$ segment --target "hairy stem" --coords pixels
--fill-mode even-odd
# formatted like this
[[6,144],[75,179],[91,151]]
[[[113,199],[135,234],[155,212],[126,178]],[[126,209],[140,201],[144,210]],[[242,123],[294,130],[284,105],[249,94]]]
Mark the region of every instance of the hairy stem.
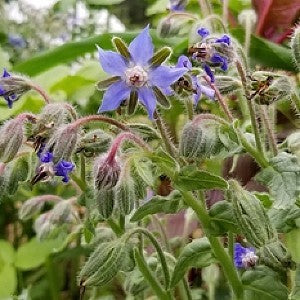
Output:
[[31,88],[41,95],[43,99],[44,99],[47,104],[49,104],[51,102],[50,99],[49,95],[39,86],[32,82],[29,83],[29,84]]
[[243,288],[240,280],[236,270],[229,256],[226,252],[218,238],[211,235],[209,229],[211,221],[205,207],[198,202],[194,197],[191,192],[181,191],[181,193],[183,196],[185,203],[193,209],[201,222],[206,236],[210,242],[213,251],[222,267],[225,274],[228,280],[232,287],[234,293],[237,299],[243,299]]

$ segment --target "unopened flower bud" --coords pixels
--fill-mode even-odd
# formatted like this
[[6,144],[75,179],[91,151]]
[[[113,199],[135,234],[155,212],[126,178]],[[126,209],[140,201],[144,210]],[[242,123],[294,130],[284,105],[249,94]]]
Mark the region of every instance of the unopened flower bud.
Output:
[[293,58],[295,62],[298,69],[299,71],[300,69],[300,26],[298,25],[295,29],[291,41],[291,46]]
[[125,166],[122,171],[120,177],[119,181],[115,187],[115,199],[117,206],[119,210],[122,215],[129,215],[132,210],[134,206],[135,198],[136,200],[135,186],[134,182],[130,174],[129,170],[127,170],[127,166]]
[[59,201],[54,207],[51,212],[51,215],[49,219],[51,223],[59,225],[61,224],[70,223],[74,220],[74,215],[72,214],[76,212],[74,210],[73,212],[72,203],[68,200],[61,200],[63,201]]
[[267,105],[271,104],[276,101],[280,100],[286,97],[290,97],[294,89],[292,84],[290,80],[287,76],[274,74],[269,72],[257,71],[252,74],[251,79],[251,84],[252,92],[250,96],[256,103],[263,105]]
[[180,152],[184,157],[191,158],[197,158],[210,157],[216,155],[220,153],[223,147],[218,135],[218,128],[219,124],[213,120],[204,119],[197,122],[191,122],[187,123],[183,129],[180,142]]
[[104,189],[95,191],[95,198],[99,215],[105,220],[109,218],[112,215],[114,207],[115,199],[114,189],[112,188],[106,188]]
[[20,219],[23,220],[27,220],[33,217],[33,216],[41,211],[44,205],[47,201],[58,201],[60,198],[58,196],[50,195],[44,195],[40,196],[34,197],[24,202],[19,210],[18,214]]
[[16,117],[16,118],[8,121],[1,127],[0,132],[0,161],[6,163],[10,161],[15,157],[22,145],[24,137],[24,131],[23,126],[25,121],[21,118]]
[[47,213],[42,214],[35,220],[34,225],[34,229],[36,233],[38,240],[42,240],[48,237],[51,232],[55,227],[50,221],[51,212],[47,212]]
[[94,181],[95,189],[98,190],[109,189],[115,186],[117,183],[120,175],[121,169],[120,165],[116,158],[115,158],[110,159],[109,155],[104,155],[97,158],[94,163]]
[[76,151],[77,153],[79,152],[83,153],[86,157],[91,157],[97,154],[103,153],[107,151],[109,148],[111,143],[112,137],[101,129],[96,129],[98,130],[91,131],[82,137],[80,141]]
[[31,137],[34,137],[37,143],[37,138],[44,141],[52,135],[54,131],[62,125],[67,123],[73,119],[76,115],[76,111],[71,105],[63,103],[54,103],[52,104],[48,104],[45,106],[40,114],[36,123],[33,127],[31,131]]
[[227,76],[216,76],[215,79],[215,84],[222,95],[223,94],[229,94],[237,91],[237,90],[242,88],[242,86],[241,81],[233,77]]
[[13,76],[4,69],[2,76],[0,78],[0,96],[2,96],[7,102],[8,107],[12,109],[13,102],[17,101],[24,93],[28,91],[32,88],[29,83],[26,79],[20,76],[13,75]]
[[289,151],[297,156],[299,163],[300,161],[300,131],[297,131],[288,136],[286,140]]
[[260,201],[254,195],[249,192],[245,190],[234,180],[229,180],[229,189],[227,193],[227,199],[232,202],[234,214],[238,225],[242,233],[246,238],[249,243],[253,245],[257,248],[259,248],[277,239],[276,233],[267,215],[265,210]]
[[55,164],[59,161],[62,160],[69,161],[71,160],[71,156],[76,148],[78,139],[78,128],[71,125],[64,125],[60,127],[59,127],[53,135],[49,140],[45,147],[45,151],[51,151],[53,155],[53,161]]

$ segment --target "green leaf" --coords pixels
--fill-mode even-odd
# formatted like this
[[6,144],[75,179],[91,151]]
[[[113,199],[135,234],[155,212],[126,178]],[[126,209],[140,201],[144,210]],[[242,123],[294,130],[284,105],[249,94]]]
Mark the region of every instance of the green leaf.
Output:
[[34,238],[28,242],[20,246],[17,251],[15,265],[19,268],[23,270],[28,270],[33,269],[43,264],[49,255],[62,244],[62,240],[49,240],[41,242]]
[[182,189],[186,191],[213,189],[214,188],[225,189],[229,188],[227,182],[222,178],[205,171],[197,170],[195,166],[187,166],[182,169],[177,176],[175,181],[175,185]]
[[299,264],[300,262],[300,228],[297,228],[285,234],[285,239],[286,245],[292,257],[293,261],[294,261]]
[[263,299],[285,300],[288,299],[288,291],[287,287],[280,282],[280,279],[278,274],[269,268],[265,266],[258,266],[253,270],[246,270],[242,275],[241,279],[243,284],[246,289],[255,291],[261,296],[265,296]]
[[258,181],[264,184],[268,187],[270,191],[270,195],[274,198],[274,208],[281,209],[285,209],[290,207],[294,205],[300,192],[300,167],[297,161],[297,157],[293,155],[283,152],[278,155],[270,160],[271,166],[267,168],[262,170],[256,177]]
[[176,190],[166,197],[158,196],[153,196],[150,200],[140,207],[137,210],[134,214],[131,219],[131,222],[136,222],[151,214],[161,213],[170,214],[178,212],[182,207],[182,197],[180,193]]
[[150,186],[150,187],[154,185],[153,168],[153,166],[150,160],[146,158],[137,157],[133,157],[133,166],[135,169],[135,170],[137,173],[145,183]]
[[196,239],[184,247],[178,259],[172,276],[171,283],[171,287],[175,287],[175,286],[183,277],[188,269],[192,267],[205,267],[216,261],[212,253],[210,244],[207,238],[202,238],[200,239]]
[[[253,64],[259,64],[266,67],[271,67],[277,69],[281,69],[296,72],[296,68],[293,63],[291,50],[288,48],[271,42],[265,39],[253,35],[251,36],[250,51],[250,56]],[[240,29],[233,29],[231,32],[234,37],[236,37],[242,44],[244,41],[244,30]]]
[[11,265],[7,264],[4,267],[0,269],[0,299],[10,299],[10,298],[14,293],[16,289],[17,283],[16,269]]
[[290,298],[292,300],[299,300],[300,298],[300,265],[297,266],[297,267],[295,276],[294,281],[292,292]]
[[269,209],[268,214],[269,217],[272,223],[276,228],[278,232],[282,232],[286,233],[297,227],[297,225],[296,221],[300,218],[300,209],[298,206],[294,205],[292,207],[285,209],[279,209],[273,208]]
[[211,207],[209,211],[209,215],[211,216],[213,231],[214,234],[219,235],[223,234],[229,230],[233,232],[238,232],[238,227],[235,221],[232,205],[230,202],[223,200],[225,201],[220,201],[216,203]]
[[10,264],[14,262],[15,254],[15,252],[13,246],[8,242],[4,240],[0,240],[0,271],[1,269],[1,265],[4,264]]
[[[126,42],[130,42],[138,33],[120,33],[116,34],[112,33],[105,33],[80,41],[67,43],[63,45],[37,55],[14,66],[13,70],[19,72],[32,76],[36,75],[55,66],[62,64],[66,64],[73,61],[87,53],[96,53],[96,44],[106,49],[113,47],[111,43],[111,38],[116,35],[123,39]],[[152,31],[153,40],[154,44],[158,47],[169,45],[173,45],[177,43],[179,39],[166,40],[165,38],[164,40],[157,37],[155,32]],[[99,66],[100,70],[102,68]]]

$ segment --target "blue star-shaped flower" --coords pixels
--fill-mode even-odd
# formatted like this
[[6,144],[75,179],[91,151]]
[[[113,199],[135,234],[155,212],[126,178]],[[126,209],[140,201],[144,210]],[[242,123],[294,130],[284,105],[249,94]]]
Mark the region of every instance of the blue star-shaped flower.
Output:
[[246,268],[255,266],[256,262],[257,262],[258,258],[255,254],[255,248],[250,247],[248,248],[244,247],[239,243],[235,243],[234,248],[234,263],[237,268]]
[[156,97],[153,88],[155,87],[159,89],[166,95],[170,95],[172,92],[170,85],[179,79],[187,71],[186,68],[179,68],[160,65],[151,66],[151,59],[154,54],[154,48],[151,37],[149,33],[149,25],[130,43],[128,49],[131,57],[128,59],[118,53],[111,51],[105,51],[98,46],[100,64],[105,72],[118,77],[118,80],[109,86],[103,97],[103,100],[99,112],[112,111],[119,107],[122,101],[128,98],[132,91],[136,91],[140,102],[144,105],[147,110],[150,119],[153,119],[153,115],[156,108]]

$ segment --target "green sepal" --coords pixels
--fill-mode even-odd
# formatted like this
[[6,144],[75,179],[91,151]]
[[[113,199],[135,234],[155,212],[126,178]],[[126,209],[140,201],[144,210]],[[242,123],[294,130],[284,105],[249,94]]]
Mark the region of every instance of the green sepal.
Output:
[[131,57],[131,55],[126,44],[122,39],[118,37],[114,37],[112,40],[112,42],[114,45],[117,51],[123,56],[128,59],[132,58]]
[[160,65],[167,60],[170,56],[172,52],[171,48],[169,47],[163,47],[163,48],[156,52],[153,57],[152,57],[150,61],[151,67],[155,67]]

